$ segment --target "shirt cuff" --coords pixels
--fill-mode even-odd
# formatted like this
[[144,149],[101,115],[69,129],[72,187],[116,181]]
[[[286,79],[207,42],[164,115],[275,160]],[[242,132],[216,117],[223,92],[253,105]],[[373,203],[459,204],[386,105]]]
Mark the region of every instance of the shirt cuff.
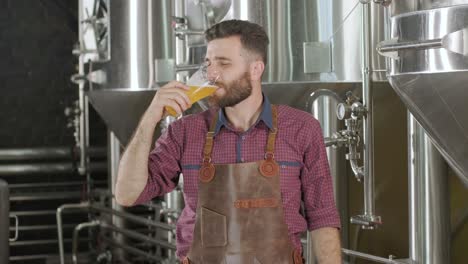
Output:
[[328,227],[332,227],[340,229],[341,227],[340,217],[336,208],[337,207],[326,207],[328,208],[323,208],[317,209],[310,211],[307,212],[308,224],[308,230],[311,231],[321,228]]

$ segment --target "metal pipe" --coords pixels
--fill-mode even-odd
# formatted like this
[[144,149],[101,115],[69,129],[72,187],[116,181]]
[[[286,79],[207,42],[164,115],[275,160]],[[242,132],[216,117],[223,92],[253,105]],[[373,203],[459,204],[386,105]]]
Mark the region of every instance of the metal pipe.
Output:
[[395,264],[406,264],[406,262],[402,262],[395,260],[394,261],[391,257],[387,259],[387,258],[380,257],[364,253],[343,248],[342,251],[343,254],[360,258],[364,259],[369,260],[380,263]]
[[[346,145],[348,140],[340,135],[338,132],[340,128],[340,122],[336,115],[336,110],[338,103],[344,103],[343,99],[338,94],[333,91],[325,89],[320,89],[311,93],[307,102],[308,109],[320,123],[323,131],[323,135],[332,136],[332,137],[325,138],[325,144],[331,145],[332,141],[337,146]],[[346,169],[346,162],[342,148],[327,148],[327,155],[330,167],[330,172],[332,176],[335,199],[338,210],[341,218],[346,219],[348,218],[347,202],[347,177],[341,177]],[[315,255],[312,248],[312,239],[309,232],[307,232],[306,263],[309,264],[315,263]],[[342,222],[342,235],[341,240],[344,247],[348,247],[348,230],[349,224],[346,222]]]
[[204,31],[200,31],[187,29],[177,29],[173,31],[176,33],[174,34],[178,34],[183,36],[186,35],[204,35],[205,33]]
[[[67,173],[72,173],[77,171],[75,164],[71,163],[38,163],[36,164],[31,164],[9,165],[0,165],[0,176],[13,176],[29,174],[44,174],[48,173],[52,174]],[[107,168],[107,164],[104,162],[97,162],[92,164],[89,168],[90,171],[97,172],[105,172]]]
[[82,229],[87,228],[96,227],[94,226],[99,226],[100,222],[96,220],[93,220],[93,221],[82,223],[76,226],[73,232],[72,247],[72,260],[73,264],[78,264],[78,261],[77,256],[79,243],[78,239],[79,237],[79,233]]
[[[72,181],[70,182],[61,182],[41,183],[36,183],[16,184],[10,184],[9,187],[10,189],[31,188],[55,187],[64,187],[77,186],[81,186],[85,183],[82,181]],[[94,181],[94,184],[104,184],[108,182],[100,180],[98,181]]]
[[194,65],[186,64],[180,64],[175,66],[175,70],[178,72],[188,71],[195,70],[199,69],[201,65],[199,64],[192,64]]
[[384,44],[376,48],[379,53],[383,53],[399,51],[411,49],[420,49],[439,48],[443,47],[443,44],[442,39],[433,39],[431,40],[404,42],[389,44]]
[[424,130],[413,116],[408,113],[408,138],[409,142],[408,146],[409,192],[409,211],[410,255],[411,263],[418,264],[450,263],[450,223],[449,200],[447,170],[447,166],[441,155],[428,138]]
[[64,250],[63,241],[64,243],[63,235],[62,218],[62,214],[64,210],[75,209],[86,209],[90,206],[89,202],[83,202],[85,203],[73,204],[66,204],[62,205],[58,208],[56,213],[57,225],[58,240],[59,248],[60,264],[65,264],[64,255]]
[[324,140],[325,146],[327,147],[340,145],[341,143],[345,144],[349,141],[345,138],[341,138],[325,137]]
[[[40,240],[36,240],[20,241],[10,242],[10,247],[25,246],[41,245],[41,246],[45,244],[57,244],[59,240],[55,239],[42,239]],[[63,242],[66,243],[71,243],[72,241],[72,239],[64,239]],[[89,239],[80,239],[81,242],[85,242],[90,241]]]
[[[78,82],[79,94],[78,93],[79,101],[79,110],[80,108],[79,117],[79,142],[77,142],[79,146],[80,152],[80,160],[78,168],[78,172],[82,175],[85,175],[87,170],[87,150],[89,146],[88,135],[88,126],[89,122],[88,118],[87,97],[85,93],[85,81],[80,81],[82,82]],[[81,24],[81,19],[85,18],[85,14],[83,12],[83,6],[82,1],[78,1],[78,28],[78,32],[83,32],[83,27],[88,26],[82,23]],[[84,76],[85,72],[84,65],[86,63],[84,60],[84,55],[80,54],[78,57],[78,76]],[[80,50],[84,50],[85,48],[83,37],[83,34],[78,34],[79,38],[79,42]]]
[[82,192],[80,191],[76,191],[72,192],[68,191],[69,192],[46,192],[38,193],[34,192],[28,193],[22,193],[10,196],[10,202],[17,201],[24,201],[43,200],[49,200],[64,199],[81,198],[82,196]]
[[107,243],[114,247],[118,247],[131,253],[145,258],[151,260],[158,262],[162,261],[163,260],[160,256],[154,255],[149,254],[141,250],[134,247],[118,243],[108,238],[104,237],[101,239]]
[[[32,211],[12,211],[10,212],[10,216],[14,215],[21,216],[28,216],[47,215],[56,215],[57,211],[58,210],[34,210]],[[77,213],[81,213],[79,212],[69,212],[69,214]]]
[[[5,161],[30,160],[55,159],[62,159],[79,157],[80,153],[80,149],[76,147],[71,148],[69,147],[53,147],[49,148],[29,148],[7,149],[0,149],[0,160]],[[87,154],[91,156],[98,157],[105,157],[106,153],[106,149],[102,147],[94,147],[88,149]]]
[[33,255],[16,256],[12,256],[9,258],[10,262],[17,262],[21,261],[21,263],[24,263],[25,261],[38,260],[44,260],[43,264],[44,263],[46,259],[50,259],[55,257],[58,255],[52,254],[37,254]]
[[[20,231],[29,231],[40,230],[57,229],[57,225],[35,225],[27,226],[23,225],[17,228]],[[76,226],[71,224],[66,224],[62,226],[64,227],[62,228],[71,228]],[[10,227],[10,232],[12,231],[16,231],[14,227]]]
[[152,238],[141,234],[124,228],[120,228],[112,225],[110,225],[104,222],[100,224],[102,228],[108,229],[113,231],[124,235],[129,237],[144,241],[145,242],[149,242],[168,249],[175,250],[176,250],[176,246],[174,245],[159,239]]
[[358,181],[361,181],[364,177],[365,173],[363,169],[363,167],[359,166],[357,162],[358,162],[359,159],[357,151],[357,146],[354,144],[350,144],[349,147],[349,153],[348,155],[352,171]]
[[363,104],[367,111],[363,118],[363,151],[364,157],[363,161],[364,171],[364,214],[362,215],[352,217],[350,222],[357,224],[361,224],[364,229],[374,229],[381,221],[380,217],[375,215],[374,179],[374,169],[373,150],[374,146],[373,127],[373,111],[371,78],[371,66],[370,59],[372,54],[371,45],[371,39],[370,35],[371,29],[371,22],[370,18],[371,10],[371,6],[370,1],[366,3],[362,3],[362,84]]
[[92,205],[89,208],[95,211],[112,215],[116,215],[125,219],[128,220],[144,225],[150,226],[169,231],[170,230],[174,230],[176,226],[166,224],[164,223],[157,222],[131,214],[123,212],[118,211],[100,206]]
[[[117,180],[118,170],[120,158],[121,156],[120,143],[119,141],[113,132],[109,130],[108,133],[108,154],[109,158],[108,179],[108,185],[111,191],[111,195],[114,197]],[[111,223],[115,226],[121,228],[125,228],[125,220],[112,214],[111,219]],[[115,198],[110,200],[111,204],[111,207],[113,210],[122,212],[124,211],[123,207],[118,204]],[[123,250],[115,250],[113,253],[115,259],[119,261],[123,260],[125,257]],[[115,232],[112,237],[117,243],[125,244],[126,243],[123,236]]]
[[0,225],[0,263],[4,263],[8,264],[9,262],[9,221],[10,223],[9,214],[10,216],[9,209],[10,211],[9,204],[9,191],[8,184],[4,180],[0,179],[0,220],[3,224]]

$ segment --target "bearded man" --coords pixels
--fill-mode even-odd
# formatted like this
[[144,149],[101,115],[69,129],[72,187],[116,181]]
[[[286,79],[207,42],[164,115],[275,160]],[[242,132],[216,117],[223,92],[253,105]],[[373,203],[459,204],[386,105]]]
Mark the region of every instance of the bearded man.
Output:
[[340,220],[334,201],[332,182],[320,125],[310,114],[287,106],[271,104],[266,96],[262,93],[261,80],[267,60],[268,37],[263,28],[256,24],[239,20],[229,20],[217,24],[206,31],[207,51],[205,61],[207,77],[215,80],[218,88],[212,97],[213,107],[201,113],[186,116],[172,123],[152,148],[152,138],[157,124],[167,114],[164,107],[172,107],[179,115],[192,105],[185,92],[190,88],[182,82],[173,81],[159,89],[143,117],[120,162],[115,197],[121,205],[130,206],[143,203],[171,191],[178,185],[179,177],[183,176],[185,206],[177,222],[177,255],[183,263],[227,264],[303,264],[300,236],[306,230],[311,231],[313,248],[319,263],[341,263],[341,252],[339,234]]

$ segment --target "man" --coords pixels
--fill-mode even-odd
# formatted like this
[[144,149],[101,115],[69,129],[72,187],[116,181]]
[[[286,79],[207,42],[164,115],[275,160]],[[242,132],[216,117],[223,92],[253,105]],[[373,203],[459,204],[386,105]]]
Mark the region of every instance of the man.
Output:
[[[155,126],[165,115],[164,106],[170,106],[180,114],[191,106],[184,91],[189,88],[181,82],[170,82],[159,90],[144,115],[134,135],[121,160],[115,196],[118,202],[125,206],[142,203],[176,188],[181,172],[184,178],[184,189],[185,207],[177,223],[177,256],[185,263],[237,263],[241,264],[302,263],[300,234],[307,229],[311,230],[315,253],[320,263],[340,263],[339,218],[334,202],[331,178],[319,123],[310,114],[285,106],[272,106],[261,90],[261,78],[265,68],[268,40],[266,33],[260,26],[246,21],[231,20],[219,23],[206,31],[208,46],[205,60],[208,77],[214,79],[219,88],[212,97],[216,107],[199,114],[186,116],[171,124],[166,133],[157,140],[154,150],[150,151]],[[301,214],[301,199],[304,205],[304,215]]]

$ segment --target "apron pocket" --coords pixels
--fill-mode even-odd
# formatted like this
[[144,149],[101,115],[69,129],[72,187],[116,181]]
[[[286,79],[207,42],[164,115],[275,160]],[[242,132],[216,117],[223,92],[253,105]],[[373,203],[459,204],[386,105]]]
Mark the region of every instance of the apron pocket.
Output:
[[227,244],[226,216],[225,216],[207,208],[201,206],[201,235],[202,243],[203,247],[215,247],[226,246]]

